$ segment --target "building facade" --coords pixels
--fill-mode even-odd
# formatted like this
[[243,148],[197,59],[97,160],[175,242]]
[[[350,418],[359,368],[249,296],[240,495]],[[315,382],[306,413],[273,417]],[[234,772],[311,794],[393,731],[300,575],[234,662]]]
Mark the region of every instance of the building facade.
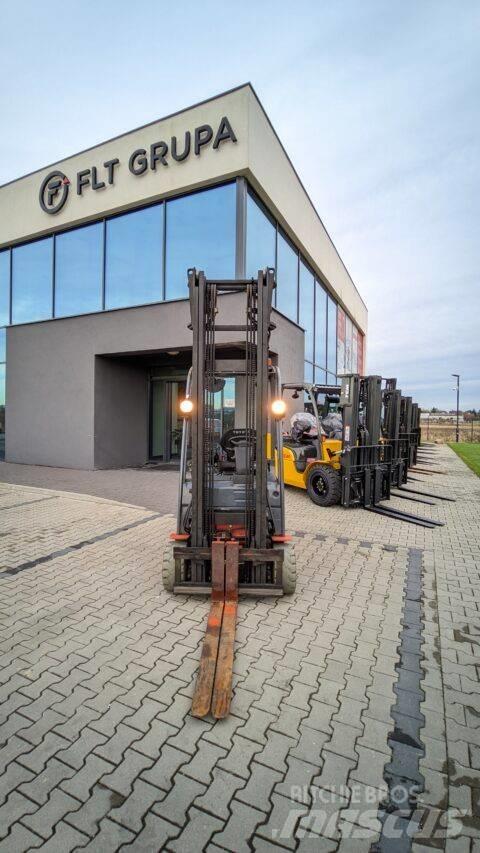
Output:
[[[271,349],[285,381],[333,382],[344,372],[363,372],[368,312],[251,86],[247,85],[133,131],[0,187],[0,409],[6,461],[83,468],[141,465],[150,460],[170,461],[178,455],[180,425],[176,402],[182,394],[191,357],[187,273],[189,266],[203,269],[209,278],[256,277],[258,268],[275,267],[277,284]],[[221,427],[235,421],[236,389],[228,384],[217,401]],[[220,313],[230,318],[242,309],[235,295],[221,297]]]

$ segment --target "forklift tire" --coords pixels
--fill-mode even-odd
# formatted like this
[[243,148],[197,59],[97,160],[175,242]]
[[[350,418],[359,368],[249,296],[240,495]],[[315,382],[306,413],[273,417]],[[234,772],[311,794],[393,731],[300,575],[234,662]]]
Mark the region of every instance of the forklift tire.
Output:
[[162,571],[163,589],[168,592],[173,592],[175,583],[175,559],[173,553],[174,547],[184,547],[184,543],[182,541],[168,540],[166,544],[163,556]]
[[294,593],[296,589],[297,574],[295,548],[294,543],[285,543],[283,546],[283,551],[284,557],[282,567],[282,586],[284,595],[290,595]]
[[315,504],[325,507],[336,505],[340,502],[342,488],[340,472],[328,465],[314,465],[310,470],[308,474],[307,485],[307,492],[310,498]]

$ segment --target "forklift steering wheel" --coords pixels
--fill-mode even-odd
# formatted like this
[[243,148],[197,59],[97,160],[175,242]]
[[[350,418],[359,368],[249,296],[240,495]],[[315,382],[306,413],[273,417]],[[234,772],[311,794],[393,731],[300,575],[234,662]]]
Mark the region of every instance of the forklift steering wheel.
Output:
[[[231,429],[226,431],[221,438],[220,443],[222,448],[226,451],[233,451],[236,446],[248,439],[247,430],[238,428],[236,429]],[[250,440],[255,440],[255,432],[250,429]]]

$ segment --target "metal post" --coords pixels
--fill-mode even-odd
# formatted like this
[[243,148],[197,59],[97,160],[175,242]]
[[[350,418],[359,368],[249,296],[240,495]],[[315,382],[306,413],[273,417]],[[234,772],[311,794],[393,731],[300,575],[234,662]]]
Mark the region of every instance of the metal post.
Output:
[[239,176],[236,180],[236,238],[235,261],[235,278],[242,279],[246,277],[246,246],[247,224],[247,184],[245,178]]
[[460,375],[452,373],[452,375],[456,380],[456,443],[459,443],[459,395],[460,379]]

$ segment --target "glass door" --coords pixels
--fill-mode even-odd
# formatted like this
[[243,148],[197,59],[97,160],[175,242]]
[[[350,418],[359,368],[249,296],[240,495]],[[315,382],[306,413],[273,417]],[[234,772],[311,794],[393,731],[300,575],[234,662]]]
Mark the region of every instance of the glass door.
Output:
[[180,454],[183,421],[180,415],[179,404],[186,394],[186,380],[169,380],[158,378],[152,378],[150,385],[150,438],[149,455],[151,459],[168,462],[179,458]]
[[167,397],[169,400],[169,459],[179,459],[180,455],[183,424],[183,419],[180,412],[179,405],[181,401],[186,395],[186,381],[167,381]]

